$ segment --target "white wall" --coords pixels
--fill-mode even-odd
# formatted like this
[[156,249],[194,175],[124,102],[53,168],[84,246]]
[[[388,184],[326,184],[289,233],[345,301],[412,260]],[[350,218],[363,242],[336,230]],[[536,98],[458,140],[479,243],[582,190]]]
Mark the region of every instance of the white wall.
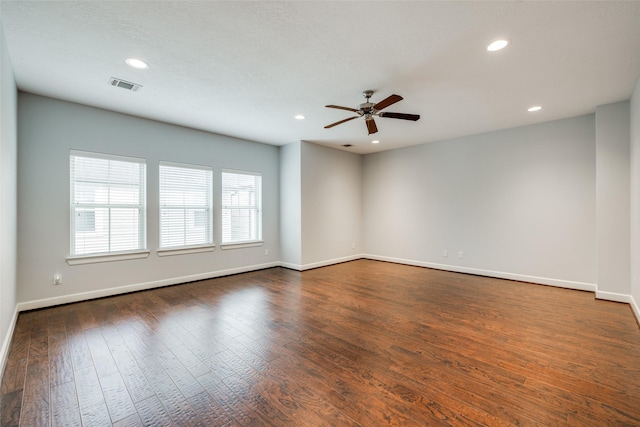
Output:
[[17,91],[11,64],[6,45],[3,29],[0,24],[0,378],[4,367],[11,333],[13,328],[16,303],[16,220],[17,198]]
[[[276,264],[280,260],[279,223],[279,164],[277,147],[203,132],[20,92],[18,106],[18,131],[20,139],[18,159],[18,299],[20,303],[47,300],[20,306],[26,308],[113,293],[113,288],[135,285],[141,288],[214,276],[223,272],[232,272]],[[214,201],[219,200],[221,168],[227,168],[261,172],[263,179],[263,247],[223,250],[218,247],[212,252],[162,257],[157,257],[158,237],[158,164],[160,160],[213,166],[214,175]],[[71,149],[147,158],[148,212],[147,237],[151,254],[145,259],[70,266],[65,262],[69,251],[69,153]],[[220,205],[214,204],[214,243],[220,244]],[[51,284],[54,273],[62,274],[63,284],[58,286]],[[264,255],[264,249],[269,249],[269,256]],[[123,96],[137,95],[123,92]]]
[[640,77],[636,83],[635,88],[630,101],[630,132],[631,186],[630,190],[631,218],[631,285],[632,305],[637,317],[640,321]]
[[280,147],[280,233],[281,254],[282,262],[287,266],[298,269],[302,262],[301,217],[302,196],[301,189],[301,143],[297,142],[286,145]]
[[[595,124],[593,114],[579,117],[368,155],[364,159],[364,201],[363,210],[365,249],[376,258],[449,269],[590,290],[595,290],[596,277],[595,194]],[[461,250],[464,258],[457,258]]]
[[625,301],[630,293],[630,199],[629,102],[625,101],[596,107],[596,223],[597,257],[597,297]]
[[329,263],[333,261],[347,260],[362,252],[362,230],[361,226],[362,210],[362,156],[339,150],[302,141],[301,149],[302,205],[302,260],[303,268],[309,268]]

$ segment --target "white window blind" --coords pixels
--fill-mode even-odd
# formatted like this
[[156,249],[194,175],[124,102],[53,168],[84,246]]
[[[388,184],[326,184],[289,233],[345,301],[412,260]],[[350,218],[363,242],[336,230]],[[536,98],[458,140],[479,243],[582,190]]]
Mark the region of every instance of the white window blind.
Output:
[[146,165],[144,160],[86,152],[70,151],[70,174],[71,256],[76,256],[140,251],[146,249]]
[[187,165],[180,165],[161,162],[159,168],[160,216],[160,248],[165,249],[208,245],[212,245],[212,168]]
[[230,171],[226,170],[222,174],[222,244],[257,241],[262,239],[261,184],[262,179],[261,174],[248,172]]

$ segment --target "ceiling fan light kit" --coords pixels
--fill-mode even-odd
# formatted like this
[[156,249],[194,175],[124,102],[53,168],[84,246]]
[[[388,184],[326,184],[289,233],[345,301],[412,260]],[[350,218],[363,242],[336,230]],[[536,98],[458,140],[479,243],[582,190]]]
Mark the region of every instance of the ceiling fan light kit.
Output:
[[420,116],[415,114],[384,112],[380,111],[400,101],[404,98],[394,93],[376,104],[370,102],[370,99],[374,92],[371,90],[367,90],[362,93],[367,101],[359,105],[359,109],[334,105],[326,105],[327,108],[331,108],[340,109],[356,113],[357,115],[325,126],[325,129],[331,128],[338,125],[357,118],[364,117],[369,136],[370,135],[378,132],[377,126],[374,119],[374,116],[414,121],[419,120]]

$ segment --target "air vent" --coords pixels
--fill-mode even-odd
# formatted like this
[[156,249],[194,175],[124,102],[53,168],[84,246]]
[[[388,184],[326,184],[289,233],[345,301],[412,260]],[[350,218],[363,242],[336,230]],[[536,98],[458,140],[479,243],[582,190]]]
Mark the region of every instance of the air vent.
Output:
[[112,77],[111,77],[109,81],[109,85],[122,88],[128,90],[136,92],[140,90],[142,87],[142,85],[137,84],[120,79]]

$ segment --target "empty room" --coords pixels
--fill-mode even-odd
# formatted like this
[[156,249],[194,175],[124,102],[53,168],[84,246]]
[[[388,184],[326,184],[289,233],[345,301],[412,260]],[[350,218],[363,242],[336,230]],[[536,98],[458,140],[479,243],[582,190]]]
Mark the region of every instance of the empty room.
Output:
[[509,1],[0,1],[0,426],[573,426],[640,426],[640,1],[531,2]]

